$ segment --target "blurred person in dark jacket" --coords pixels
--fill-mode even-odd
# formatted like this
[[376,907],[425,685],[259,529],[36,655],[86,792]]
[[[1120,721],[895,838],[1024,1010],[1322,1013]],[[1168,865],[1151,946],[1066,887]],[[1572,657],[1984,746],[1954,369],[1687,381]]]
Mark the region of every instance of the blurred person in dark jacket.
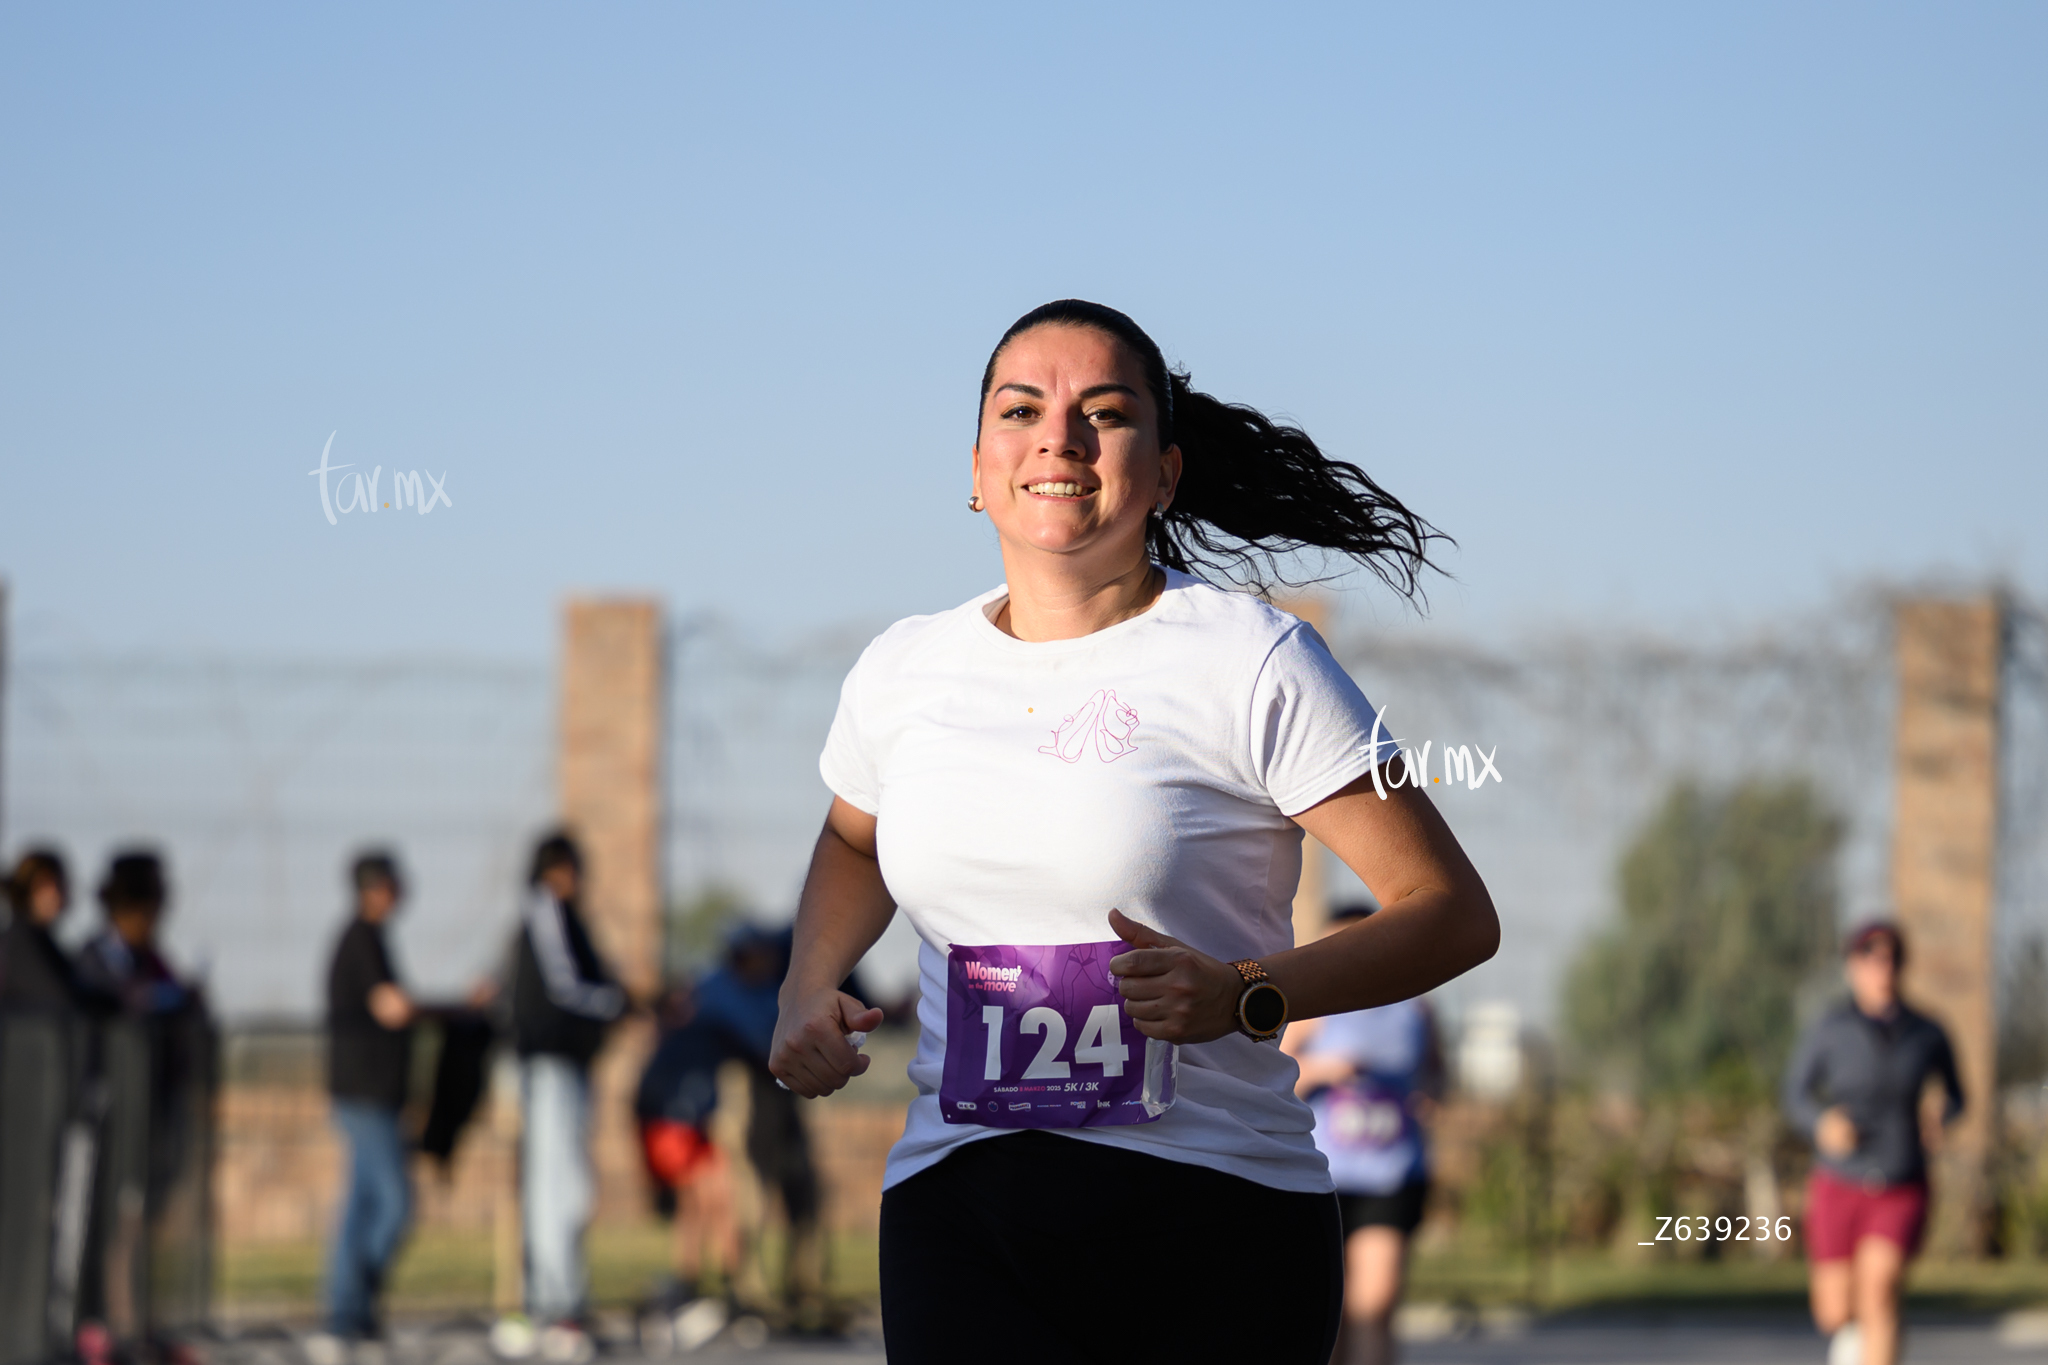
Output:
[[532,858],[529,895],[514,944],[510,1009],[514,1043],[522,1074],[522,1205],[526,1258],[526,1317],[501,1320],[492,1336],[498,1353],[515,1358],[538,1350],[549,1361],[585,1361],[595,1352],[582,1323],[588,1286],[582,1244],[595,1193],[588,1149],[591,1061],[629,1002],[624,991],[598,954],[581,914],[582,856],[573,840],[558,831],[540,841]]
[[105,1084],[98,1163],[92,1181],[93,1209],[78,1300],[81,1321],[103,1324],[117,1353],[138,1354],[165,1347],[151,1325],[157,1287],[152,1262],[153,1236],[173,1187],[202,1179],[215,1042],[202,991],[178,976],[157,944],[170,893],[162,860],[153,850],[130,848],[115,852],[96,891],[107,925],[84,945],[76,960],[77,978],[86,993],[105,1002],[109,1017],[97,1037],[95,1070]]
[[39,846],[22,855],[6,882],[6,897],[11,914],[4,933],[0,935],[0,1009],[12,1012],[61,1014],[71,1012],[81,1001],[82,988],[72,963],[53,934],[70,901],[68,870],[61,855],[54,849]]
[[386,924],[404,899],[404,883],[394,856],[373,850],[357,857],[349,870],[355,911],[336,941],[327,976],[328,1076],[334,1122],[350,1148],[349,1178],[329,1255],[326,1278],[327,1334],[306,1343],[313,1365],[340,1365],[347,1344],[380,1336],[379,1299],[386,1273],[402,1242],[411,1207],[406,1145],[400,1122],[407,1096],[415,1004],[397,978],[386,939]]
[[19,1357],[35,1345],[45,1349],[70,1336],[78,1326],[74,1293],[83,1267],[72,1250],[87,1223],[89,1190],[79,1187],[93,1163],[94,1113],[84,1096],[90,1059],[74,1024],[79,1015],[80,994],[72,963],[52,933],[69,904],[69,879],[64,860],[55,850],[40,846],[24,853],[0,885],[5,894],[5,927],[0,936],[0,1146],[0,1353]]
[[[802,1315],[818,1309],[822,1295],[822,1245],[819,1233],[821,1190],[798,1096],[778,1083],[766,1065],[779,1012],[778,995],[790,965],[793,928],[769,929],[748,924],[731,935],[725,963],[698,985],[698,1009],[721,1025],[738,1042],[742,1059],[747,1063],[749,1104],[745,1151],[762,1184],[779,1198],[789,1227],[781,1285]],[[850,978],[841,988],[865,1001],[859,985]]]
[[1796,1046],[1784,1080],[1782,1102],[1792,1125],[1814,1142],[1819,1157],[1808,1184],[1804,1233],[1811,1265],[1810,1294],[1815,1325],[1831,1336],[1830,1365],[1892,1365],[1898,1356],[1899,1296],[1904,1268],[1920,1245],[1928,1208],[1926,1143],[1919,1106],[1926,1082],[1937,1079],[1944,1090],[1944,1124],[1962,1112],[1964,1099],[1950,1042],[1941,1026],[1903,1003],[1898,986],[1906,949],[1898,925],[1876,920],[1857,929],[1847,941],[1845,972],[1851,997],[1808,1027]]

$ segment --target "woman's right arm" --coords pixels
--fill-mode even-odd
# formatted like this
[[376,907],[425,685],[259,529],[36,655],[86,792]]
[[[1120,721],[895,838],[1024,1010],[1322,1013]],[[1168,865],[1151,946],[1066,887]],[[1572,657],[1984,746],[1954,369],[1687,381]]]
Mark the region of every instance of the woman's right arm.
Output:
[[1814,1096],[1825,1071],[1825,1021],[1816,1021],[1797,1042],[1781,1090],[1781,1103],[1792,1126],[1810,1138],[1824,1156],[1843,1158],[1856,1151],[1860,1138],[1846,1108],[1838,1103],[1824,1109]]
[[837,988],[885,930],[896,909],[878,868],[875,818],[835,796],[815,849],[797,913],[790,969],[779,994],[779,1013],[769,1064],[771,1072],[791,1090],[807,1098],[833,1093],[869,1067],[870,1059],[857,1051],[846,1035],[878,1027],[884,1011],[868,1008]]

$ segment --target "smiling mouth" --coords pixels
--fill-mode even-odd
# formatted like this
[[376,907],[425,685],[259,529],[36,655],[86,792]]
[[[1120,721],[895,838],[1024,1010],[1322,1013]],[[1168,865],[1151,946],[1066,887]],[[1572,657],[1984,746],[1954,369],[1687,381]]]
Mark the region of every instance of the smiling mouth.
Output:
[[1097,490],[1072,482],[1050,481],[1024,485],[1025,491],[1040,496],[1051,497],[1078,498],[1092,495]]

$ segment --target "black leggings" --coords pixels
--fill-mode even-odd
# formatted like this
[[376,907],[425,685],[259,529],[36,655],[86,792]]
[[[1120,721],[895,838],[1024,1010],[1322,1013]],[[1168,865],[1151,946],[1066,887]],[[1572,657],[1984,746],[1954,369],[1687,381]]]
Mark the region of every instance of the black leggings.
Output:
[[884,1193],[880,1225],[881,1292],[886,1350],[891,1364],[1099,1361],[1107,1365],[1151,1359],[1238,1361],[1263,1365],[1327,1365],[1335,1342],[1342,1303],[1342,1250],[1336,1197],[1283,1191],[1201,1167],[1042,1131],[1023,1131],[974,1142]]

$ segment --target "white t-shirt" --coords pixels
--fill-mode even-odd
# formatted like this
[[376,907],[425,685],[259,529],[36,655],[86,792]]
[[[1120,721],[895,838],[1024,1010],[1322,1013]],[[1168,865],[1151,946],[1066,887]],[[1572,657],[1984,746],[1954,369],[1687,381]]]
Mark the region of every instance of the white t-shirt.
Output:
[[[819,766],[829,788],[878,820],[879,861],[887,889],[920,936],[920,1043],[908,1073],[920,1091],[886,1169],[885,1188],[929,1167],[963,1144],[1009,1131],[943,1122],[938,1097],[945,1052],[947,956],[951,944],[1058,944],[1111,940],[1111,907],[1226,962],[1268,955],[1292,947],[1291,910],[1302,863],[1297,815],[1370,770],[1374,710],[1309,625],[1252,597],[1169,571],[1163,596],[1145,613],[1078,640],[1020,642],[991,623],[1007,594],[1000,587],[952,611],[901,620],[871,643],[847,678]],[[1235,1035],[1181,1049],[1176,1104],[1154,1123],[1057,1132],[1214,1168],[1280,1189],[1325,1193],[1332,1187],[1308,1106],[1293,1095],[1297,1066],[1274,1045]]]

